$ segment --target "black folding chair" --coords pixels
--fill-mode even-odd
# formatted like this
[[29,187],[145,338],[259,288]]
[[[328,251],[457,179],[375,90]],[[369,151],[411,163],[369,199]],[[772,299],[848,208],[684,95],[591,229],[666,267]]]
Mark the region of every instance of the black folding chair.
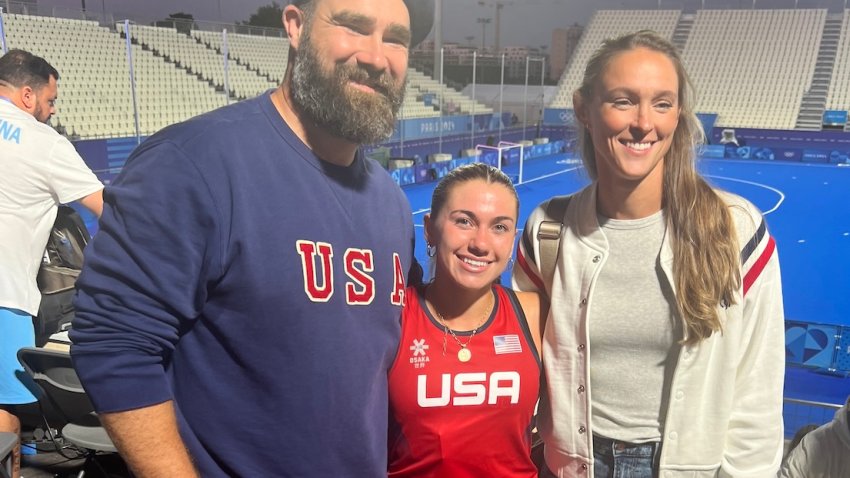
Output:
[[10,478],[12,471],[12,452],[18,440],[18,436],[14,433],[0,432],[0,477],[5,478]]
[[27,347],[19,350],[17,356],[24,368],[43,392],[39,400],[46,403],[60,414],[66,423],[61,428],[60,435],[68,442],[84,450],[86,458],[83,468],[77,478],[82,478],[84,471],[98,452],[118,452],[102,426],[86,393],[81,384],[72,364],[70,353],[42,348]]

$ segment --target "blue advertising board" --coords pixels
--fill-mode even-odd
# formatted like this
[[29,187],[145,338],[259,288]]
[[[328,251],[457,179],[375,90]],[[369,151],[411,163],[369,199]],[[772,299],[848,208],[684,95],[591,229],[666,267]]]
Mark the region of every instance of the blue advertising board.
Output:
[[713,129],[719,114],[713,113],[696,113],[696,115],[702,124],[704,133],[708,136]]
[[520,148],[513,148],[508,150],[507,150],[503,156],[502,161],[502,166],[509,165],[518,165],[520,158]]
[[837,347],[835,360],[834,364],[834,368],[838,370],[850,372],[850,327],[842,327],[841,336]]
[[725,157],[726,146],[720,145],[703,145],[698,151],[698,156],[702,158],[721,159]]
[[722,157],[733,159],[751,159],[773,161],[787,161],[828,164],[845,164],[850,163],[850,147],[845,150],[830,149],[773,147],[755,146],[736,146],[728,144],[724,147],[711,145],[702,148],[700,156],[706,158],[718,158],[720,147],[724,149]]
[[788,363],[805,366],[820,368],[832,368],[836,347],[836,338],[838,334],[838,326],[786,321],[785,331],[786,349],[786,359]]
[[494,150],[483,150],[479,158],[480,161],[489,165],[494,166],[498,166],[498,152]]
[[576,121],[573,109],[559,108],[544,108],[543,123],[547,125],[563,126],[574,129]]
[[416,118],[397,121],[395,130],[387,142],[412,141],[423,139],[436,138],[442,135],[447,136],[469,133],[474,126],[476,132],[497,131],[500,126],[506,127],[509,123],[510,113],[505,113],[501,115],[488,113],[487,114],[465,115],[458,115],[442,117]]
[[826,126],[843,126],[847,123],[848,115],[848,111],[834,110],[825,110],[823,114],[822,120],[822,124]]
[[434,170],[435,174],[434,174],[436,179],[440,179],[444,177],[451,170],[450,165],[450,161],[443,161],[434,163],[429,166]]
[[394,181],[401,186],[412,184],[416,183],[416,173],[414,167],[409,167],[405,168],[400,168],[395,170],[390,173]]
[[823,150],[804,149],[802,156],[802,161],[812,163],[825,163],[829,162],[829,151]]

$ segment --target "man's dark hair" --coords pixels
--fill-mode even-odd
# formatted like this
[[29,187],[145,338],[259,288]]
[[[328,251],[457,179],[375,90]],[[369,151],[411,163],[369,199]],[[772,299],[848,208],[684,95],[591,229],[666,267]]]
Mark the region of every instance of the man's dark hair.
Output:
[[24,50],[14,49],[8,52],[0,58],[0,81],[4,82],[16,88],[27,86],[35,90],[37,90],[49,84],[50,78],[59,79],[59,74],[57,70],[42,58]]

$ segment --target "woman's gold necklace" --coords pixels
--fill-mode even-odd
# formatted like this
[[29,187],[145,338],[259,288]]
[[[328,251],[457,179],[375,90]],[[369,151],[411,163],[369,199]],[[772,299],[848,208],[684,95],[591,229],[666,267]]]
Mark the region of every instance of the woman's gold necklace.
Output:
[[493,304],[485,308],[485,311],[480,321],[472,331],[472,333],[466,343],[462,342],[451,328],[450,329],[433,301],[431,303],[433,309],[439,321],[444,328],[443,353],[445,356],[447,341],[447,336],[450,332],[451,335],[460,347],[460,349],[457,354],[458,360],[461,362],[467,362],[471,359],[472,354],[468,347],[474,337],[479,329],[486,321],[491,312],[492,306],[494,305],[495,299],[493,299]]

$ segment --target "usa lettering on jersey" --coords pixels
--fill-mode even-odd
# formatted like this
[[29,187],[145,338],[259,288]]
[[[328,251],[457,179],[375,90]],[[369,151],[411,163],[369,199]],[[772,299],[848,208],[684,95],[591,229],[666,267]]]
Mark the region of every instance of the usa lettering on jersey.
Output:
[[[333,265],[334,249],[330,243],[298,240],[295,246],[301,260],[303,283],[306,296],[313,302],[328,302],[334,294],[334,269]],[[376,297],[375,282],[373,275],[375,270],[374,253],[369,249],[347,248],[343,256],[344,273],[350,279],[344,283],[346,303],[353,305],[370,305]],[[405,283],[402,265],[398,253],[394,253],[392,267],[394,275],[393,286],[389,300],[394,305],[402,306],[404,302],[404,289]]]
[[488,404],[493,405],[498,403],[500,397],[508,398],[511,404],[518,404],[520,396],[520,374],[515,371],[505,371],[488,374],[483,372],[471,373],[460,373],[453,376],[447,372],[441,375],[438,394],[430,389],[427,375],[417,375],[417,403],[421,408],[455,406],[470,406]]

